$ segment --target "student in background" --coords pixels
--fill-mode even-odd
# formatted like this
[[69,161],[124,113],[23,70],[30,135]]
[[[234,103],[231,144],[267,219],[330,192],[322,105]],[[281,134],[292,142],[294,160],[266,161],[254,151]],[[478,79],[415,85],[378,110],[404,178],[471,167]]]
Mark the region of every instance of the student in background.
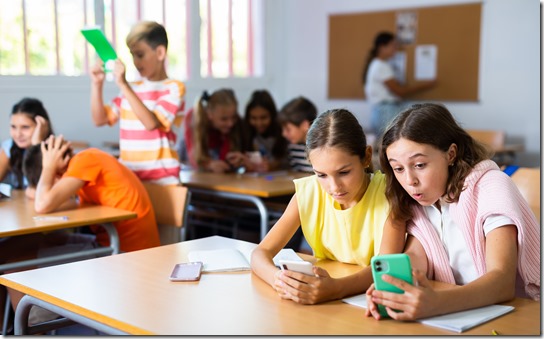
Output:
[[238,113],[238,103],[234,93],[231,89],[218,89],[210,95],[206,90],[198,100],[195,108],[188,113],[185,120],[185,137],[179,148],[180,160],[189,162],[190,166],[196,169],[218,173],[233,171],[245,166],[249,166],[249,160],[243,153],[247,148],[242,129],[242,123]]
[[244,121],[249,134],[249,140],[252,145],[251,152],[259,152],[261,161],[254,163],[250,162],[253,166],[254,171],[265,172],[285,168],[287,164],[287,141],[282,135],[282,128],[277,118],[277,111],[275,103],[270,93],[266,90],[258,90],[253,92],[245,110]]
[[49,116],[41,101],[34,98],[23,98],[13,106],[10,119],[10,138],[2,142],[0,152],[0,181],[9,184],[14,188],[18,189],[27,188],[27,196],[33,197],[33,190],[28,188],[28,184],[26,179],[23,174],[23,159],[26,149],[32,145],[38,144],[48,136],[53,133]]
[[378,139],[381,136],[388,122],[392,120],[395,116],[408,105],[401,100],[410,95],[431,88],[435,86],[436,81],[431,81],[421,82],[412,86],[402,85],[395,77],[394,70],[389,61],[397,51],[397,42],[393,33],[387,32],[379,32],[375,38],[373,46],[369,53],[362,77],[366,97],[371,107],[371,126]]
[[[392,123],[384,134],[380,152],[380,161],[387,178],[387,195],[394,217],[407,221],[408,238],[405,252],[411,256],[414,285],[409,285],[389,276],[383,279],[405,291],[403,295],[377,291],[372,287],[367,291],[368,315],[380,319],[376,304],[382,304],[388,308],[388,313],[393,319],[410,320],[459,311],[508,301],[516,296],[540,300],[540,226],[530,208],[511,179],[491,161],[485,147],[476,141],[458,125],[451,114],[444,106],[436,104],[417,104],[402,112]],[[444,289],[436,289],[431,286],[429,279],[457,286]],[[398,309],[400,314],[391,310]]]
[[126,38],[126,43],[133,57],[134,65],[143,79],[129,84],[125,77],[125,65],[120,59],[116,60],[113,73],[115,81],[121,92],[113,101],[111,105],[104,105],[103,96],[103,86],[105,77],[102,60],[98,60],[91,72],[91,110],[93,120],[97,126],[112,125],[120,120],[120,161],[135,173],[141,180],[163,185],[179,184],[179,174],[180,166],[175,147],[177,137],[171,126],[181,122],[184,103],[185,87],[183,83],[169,78],[166,72],[165,65],[168,43],[167,35],[163,26],[155,22],[146,21],[135,24]]
[[278,118],[282,127],[282,131],[283,135],[290,143],[288,147],[288,158],[292,170],[303,172],[313,173],[312,167],[306,156],[306,135],[309,129],[317,115],[317,110],[315,106],[311,101],[304,97],[297,97],[284,105],[279,114]]
[[[385,194],[385,175],[378,171],[372,172],[372,148],[366,144],[366,138],[361,126],[353,114],[345,109],[327,111],[319,115],[309,130],[307,137],[307,150],[315,175],[294,180],[296,192],[282,216],[252,253],[251,264],[253,272],[273,287],[281,298],[289,299],[302,304],[314,304],[363,292],[373,283],[369,264],[372,257],[379,253],[394,253],[402,251],[404,246],[405,226],[395,224],[389,217],[389,207]],[[314,276],[291,271],[282,271],[275,266],[272,259],[286,244],[300,226],[317,259],[327,259],[365,266],[363,270],[344,278],[332,278],[322,267],[313,267]]]
[[[119,162],[111,155],[95,148],[86,149],[73,156],[69,150],[69,143],[65,143],[62,136],[56,137],[52,135],[41,144],[29,148],[24,160],[24,170],[30,185],[36,187],[35,207],[36,213],[48,213],[61,208],[77,207],[78,203],[70,198],[76,194],[79,198],[79,204],[87,203],[108,206],[136,212],[137,218],[113,223],[117,230],[120,240],[120,250],[126,252],[159,246],[159,235],[154,213],[149,197],[142,183],[135,174]],[[101,228],[92,228],[96,234],[98,243],[104,246],[109,245],[106,231]]]

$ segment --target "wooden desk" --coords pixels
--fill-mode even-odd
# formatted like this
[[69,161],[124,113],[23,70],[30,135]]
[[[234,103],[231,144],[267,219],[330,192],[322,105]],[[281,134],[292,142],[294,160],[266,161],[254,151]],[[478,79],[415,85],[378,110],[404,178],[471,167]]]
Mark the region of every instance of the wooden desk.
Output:
[[[110,334],[175,335],[414,335],[449,335],[457,333],[426,326],[415,322],[378,321],[364,316],[364,309],[344,303],[340,300],[314,305],[300,305],[288,300],[281,300],[272,288],[251,272],[213,273],[204,273],[199,282],[170,282],[168,278],[174,264],[187,261],[187,252],[197,249],[213,249],[229,247],[252,248],[256,244],[215,236],[145,250],[0,276],[0,283],[27,294],[16,311],[16,334],[26,334],[19,320],[27,320],[29,306],[37,304],[69,318]],[[523,299],[517,299],[507,304],[515,307],[514,312],[462,333],[469,335],[490,335],[492,328],[505,335],[540,334],[540,302]],[[320,261],[316,264],[323,267],[337,278],[357,271],[361,267],[329,261]]]
[[[32,218],[38,215],[34,209],[34,202],[26,197],[23,190],[12,190],[12,198],[0,200],[0,237],[4,237],[51,231],[95,224],[99,224],[106,228],[110,236],[110,247],[95,249],[101,253],[108,250],[110,254],[119,253],[119,241],[115,227],[109,223],[117,221],[129,219],[137,217],[136,213],[128,211],[105,206],[92,205],[82,206],[76,209],[68,210],[46,214],[46,216],[67,216],[68,220],[59,220],[37,221]],[[56,259],[50,257],[15,263],[0,265],[0,272],[16,268],[28,267],[51,262]]]
[[263,239],[268,231],[268,209],[261,199],[291,195],[295,193],[295,188],[293,183],[293,179],[311,175],[307,173],[297,172],[287,172],[286,175],[268,177],[264,176],[255,177],[248,174],[241,175],[232,173],[222,174],[192,171],[181,171],[180,177],[182,184],[186,186],[193,192],[207,194],[222,198],[246,201],[254,204],[258,210],[260,215],[260,239]]

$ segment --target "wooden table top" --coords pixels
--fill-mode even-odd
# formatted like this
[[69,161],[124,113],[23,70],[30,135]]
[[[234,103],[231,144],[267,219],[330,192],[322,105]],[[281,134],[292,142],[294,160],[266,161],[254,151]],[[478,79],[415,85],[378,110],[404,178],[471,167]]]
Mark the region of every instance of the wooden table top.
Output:
[[295,172],[287,172],[283,175],[257,176],[250,174],[245,174],[241,175],[232,173],[219,174],[217,173],[190,171],[182,171],[180,176],[182,184],[190,188],[199,188],[234,193],[251,195],[263,198],[267,198],[295,194],[295,188],[292,180],[298,178],[310,175],[309,173]]
[[[131,334],[192,335],[422,335],[451,335],[456,333],[412,322],[397,322],[393,320],[378,321],[364,316],[364,309],[344,303],[339,300],[316,305],[301,305],[288,300],[281,300],[272,288],[251,272],[203,273],[200,282],[170,282],[168,278],[175,263],[187,262],[188,251],[231,247],[242,248],[253,248],[256,244],[214,236],[145,250],[0,276],[0,283],[30,295]],[[469,335],[490,335],[493,328],[503,335],[540,334],[540,303],[526,299],[517,299],[506,304],[514,306],[515,311],[463,333]],[[323,267],[334,277],[340,277],[362,269],[358,266],[329,261],[320,261],[316,264]]]
[[[26,198],[23,190],[11,190],[12,195],[11,198],[0,200],[0,237],[12,236],[40,232],[50,231],[60,229],[112,222],[134,218],[138,215],[133,212],[105,206],[95,205],[90,205],[82,206],[76,209],[62,211],[45,214],[37,214],[34,209],[34,204],[33,200]],[[38,215],[43,216],[66,216],[68,220],[34,220],[33,217]]]

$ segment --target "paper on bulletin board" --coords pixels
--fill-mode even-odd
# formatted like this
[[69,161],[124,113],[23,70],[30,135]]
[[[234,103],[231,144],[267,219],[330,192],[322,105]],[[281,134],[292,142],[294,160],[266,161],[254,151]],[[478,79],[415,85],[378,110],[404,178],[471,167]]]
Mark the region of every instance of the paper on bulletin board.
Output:
[[399,83],[404,84],[406,83],[406,52],[402,51],[397,51],[393,57],[389,59],[389,63],[390,63],[393,69],[395,78]]
[[437,67],[437,53],[438,53],[436,45],[418,45],[415,49],[415,80],[432,80],[436,79]]
[[397,13],[396,20],[397,32],[396,36],[399,43],[404,45],[408,44],[412,44],[416,42],[417,31],[418,23],[418,19],[417,12],[411,11],[406,11]]

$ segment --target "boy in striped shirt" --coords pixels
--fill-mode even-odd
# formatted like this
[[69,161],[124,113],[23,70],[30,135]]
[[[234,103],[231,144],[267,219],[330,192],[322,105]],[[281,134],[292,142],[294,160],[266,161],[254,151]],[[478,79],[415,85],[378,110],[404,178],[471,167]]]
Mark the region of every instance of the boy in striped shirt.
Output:
[[120,125],[120,161],[135,173],[141,180],[164,185],[179,185],[180,164],[175,147],[177,136],[172,128],[172,124],[179,125],[183,117],[185,86],[182,82],[168,78],[165,66],[168,42],[166,31],[163,26],[155,22],[145,21],[135,24],[126,38],[126,43],[133,57],[134,65],[143,79],[129,84],[125,77],[125,64],[120,60],[116,59],[113,71],[114,80],[120,90],[120,94],[114,98],[111,105],[104,105],[103,90],[105,75],[102,61],[98,60],[91,72],[91,110],[93,120],[97,126],[112,125],[119,121]]

